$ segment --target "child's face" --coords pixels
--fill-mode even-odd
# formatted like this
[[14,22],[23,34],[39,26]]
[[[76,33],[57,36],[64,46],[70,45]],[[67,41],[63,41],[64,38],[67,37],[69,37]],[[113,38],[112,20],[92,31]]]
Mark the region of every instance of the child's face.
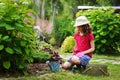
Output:
[[81,32],[82,32],[82,26],[77,26],[77,30]]

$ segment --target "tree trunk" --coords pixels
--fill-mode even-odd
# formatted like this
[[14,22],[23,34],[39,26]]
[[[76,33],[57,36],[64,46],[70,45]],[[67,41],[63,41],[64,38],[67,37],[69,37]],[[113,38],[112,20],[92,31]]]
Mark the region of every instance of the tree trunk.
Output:
[[37,9],[37,15],[40,16],[41,14],[41,0],[36,0],[35,3],[36,1]]
[[52,10],[51,21],[53,24],[56,11],[56,7],[57,3],[55,0],[54,5],[51,5],[52,7],[51,6]]
[[45,0],[43,0],[42,5],[41,17],[41,18],[44,22],[45,16]]

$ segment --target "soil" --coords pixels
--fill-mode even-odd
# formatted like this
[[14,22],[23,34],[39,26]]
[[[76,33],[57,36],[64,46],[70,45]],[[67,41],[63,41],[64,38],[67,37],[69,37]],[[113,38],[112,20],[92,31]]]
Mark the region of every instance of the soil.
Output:
[[[29,76],[30,75],[35,75],[39,73],[44,73],[42,72],[49,71],[50,70],[48,65],[44,63],[31,63],[27,65],[31,66],[29,67],[31,68],[27,70]],[[22,77],[24,75],[19,75],[17,76],[17,74],[13,73],[0,72],[0,77],[3,78],[11,77],[15,77],[21,76]]]
[[29,63],[30,69],[28,69],[28,72],[30,75],[39,73],[43,71],[45,71],[49,69],[49,66],[47,64],[43,63],[31,63],[30,65]]

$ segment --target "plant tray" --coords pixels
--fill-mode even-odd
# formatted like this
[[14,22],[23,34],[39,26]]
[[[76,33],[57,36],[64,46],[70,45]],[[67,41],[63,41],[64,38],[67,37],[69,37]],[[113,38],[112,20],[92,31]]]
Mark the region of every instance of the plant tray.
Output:
[[81,73],[94,76],[99,76],[103,75],[108,76],[109,74],[107,70],[107,66],[106,65],[98,64],[91,64],[87,65],[85,70]]

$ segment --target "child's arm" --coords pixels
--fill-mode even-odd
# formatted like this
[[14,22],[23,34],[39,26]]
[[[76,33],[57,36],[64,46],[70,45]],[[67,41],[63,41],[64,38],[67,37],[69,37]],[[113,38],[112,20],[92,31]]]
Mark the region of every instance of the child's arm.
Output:
[[95,49],[95,47],[94,40],[91,40],[90,42],[91,48],[87,50],[82,52],[82,53],[87,54],[94,51]]
[[80,52],[79,52],[74,56],[80,57],[80,58],[84,56],[84,53]]

